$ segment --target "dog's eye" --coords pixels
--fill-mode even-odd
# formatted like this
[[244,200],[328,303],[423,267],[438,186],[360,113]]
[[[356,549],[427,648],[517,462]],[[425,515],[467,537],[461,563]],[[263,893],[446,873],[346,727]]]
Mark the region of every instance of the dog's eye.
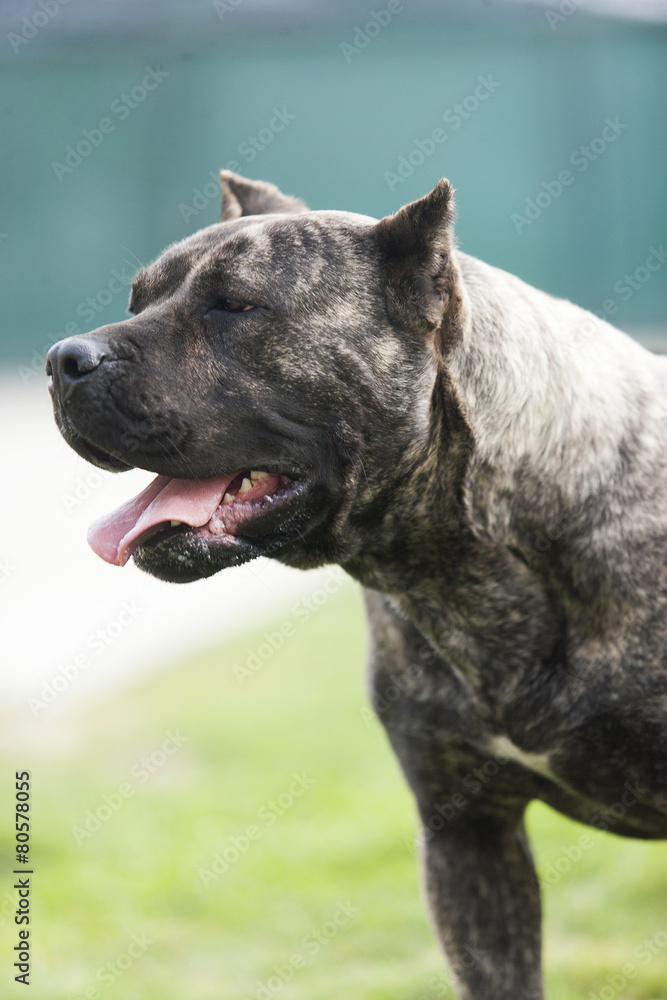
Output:
[[216,301],[216,303],[207,311],[212,312],[218,311],[225,312],[232,312],[236,313],[249,311],[255,308],[254,305],[237,300],[226,299],[224,298]]

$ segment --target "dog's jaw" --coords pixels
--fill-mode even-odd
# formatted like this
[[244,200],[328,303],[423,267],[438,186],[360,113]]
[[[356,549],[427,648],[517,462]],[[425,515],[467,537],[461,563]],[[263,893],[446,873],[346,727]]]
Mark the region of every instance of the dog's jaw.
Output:
[[[206,525],[195,527],[187,525],[169,526],[141,542],[133,552],[134,561],[139,568],[167,582],[184,583],[213,575],[221,570],[250,561],[261,556],[270,556],[290,546],[296,539],[301,540],[310,523],[309,508],[310,492],[307,483],[290,483],[271,497],[263,497],[220,506]],[[222,517],[228,518],[226,525]]]
[[183,582],[266,553],[289,536],[288,528],[302,509],[309,495],[306,481],[296,481],[286,475],[254,470],[243,471],[201,480],[187,480],[158,476],[143,492],[91,526],[88,537],[91,547],[103,560],[122,567],[134,554],[138,564],[163,579]]

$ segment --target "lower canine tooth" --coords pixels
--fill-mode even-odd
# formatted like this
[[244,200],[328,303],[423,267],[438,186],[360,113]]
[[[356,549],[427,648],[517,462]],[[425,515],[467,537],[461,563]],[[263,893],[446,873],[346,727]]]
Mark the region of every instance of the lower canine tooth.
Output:
[[170,521],[170,525],[173,529],[173,527],[179,526],[184,523],[183,522],[178,520],[172,520]]
[[252,483],[248,478],[244,478],[240,487],[239,492],[241,494],[250,491],[252,488]]
[[230,493],[226,492],[224,495],[222,503],[225,505],[233,503],[234,498],[233,497]]

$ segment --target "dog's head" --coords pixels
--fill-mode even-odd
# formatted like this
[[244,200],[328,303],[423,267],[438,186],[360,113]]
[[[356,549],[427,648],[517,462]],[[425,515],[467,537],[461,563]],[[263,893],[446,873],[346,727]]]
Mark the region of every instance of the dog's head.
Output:
[[159,475],[146,491],[92,528],[90,543],[108,561],[122,564],[132,555],[143,569],[170,581],[190,581],[261,555],[270,555],[302,568],[349,558],[360,544],[360,525],[372,526],[395,497],[429,434],[429,403],[435,377],[432,342],[452,304],[457,271],[452,256],[452,187],[444,180],[427,196],[383,220],[337,211],[312,211],[272,186],[222,171],[223,220],[171,247],[134,279],[129,319],[58,343],[50,350],[47,367],[58,426],[70,445],[88,461],[115,472],[138,466]]

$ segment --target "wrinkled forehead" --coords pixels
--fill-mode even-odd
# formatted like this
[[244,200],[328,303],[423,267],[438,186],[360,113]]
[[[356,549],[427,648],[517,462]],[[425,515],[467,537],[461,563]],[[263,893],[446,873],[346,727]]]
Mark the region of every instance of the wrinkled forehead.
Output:
[[371,241],[376,219],[351,213],[328,211],[295,215],[251,216],[213,225],[168,248],[155,262],[138,273],[134,281],[130,307],[134,310],[171,295],[186,282],[195,294],[219,283],[226,287],[237,287],[237,292],[282,287],[292,292],[323,283],[330,287],[343,282],[367,287],[372,269]]

